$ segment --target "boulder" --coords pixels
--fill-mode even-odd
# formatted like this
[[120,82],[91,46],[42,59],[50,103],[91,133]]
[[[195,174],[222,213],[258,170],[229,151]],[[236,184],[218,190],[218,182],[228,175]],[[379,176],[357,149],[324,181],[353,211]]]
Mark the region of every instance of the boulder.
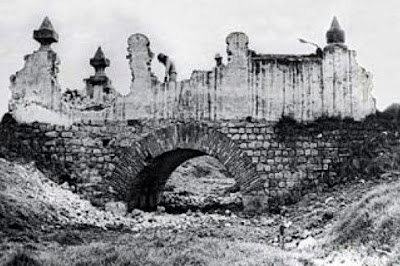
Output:
[[128,217],[131,218],[142,217],[143,215],[143,211],[138,209],[134,209],[131,211],[132,212],[128,214]]
[[105,209],[106,211],[114,214],[121,215],[121,216],[125,215],[127,211],[127,207],[125,203],[120,201],[116,202],[109,202],[105,204]]

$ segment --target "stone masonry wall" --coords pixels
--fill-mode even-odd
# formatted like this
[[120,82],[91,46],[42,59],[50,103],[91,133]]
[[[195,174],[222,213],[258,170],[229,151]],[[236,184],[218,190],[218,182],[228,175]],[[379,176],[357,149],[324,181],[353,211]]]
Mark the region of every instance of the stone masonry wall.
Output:
[[[143,167],[141,160],[158,139],[166,133],[162,129],[171,126],[191,131],[187,135],[197,135],[195,131],[202,127],[206,128],[204,136],[215,140],[222,148],[212,151],[212,147],[203,150],[220,159],[231,171],[239,173],[247,169],[254,171],[256,175],[249,173],[237,179],[244,196],[246,209],[266,210],[284,204],[297,201],[304,194],[321,190],[341,181],[340,165],[348,159],[351,154],[350,147],[361,145],[373,137],[386,131],[384,127],[367,125],[360,122],[316,123],[305,126],[287,123],[223,121],[216,123],[209,122],[201,124],[190,122],[181,123],[174,121],[136,121],[136,124],[83,125],[74,125],[68,127],[37,123],[29,124],[18,124],[3,120],[0,129],[0,156],[14,159],[19,158],[35,161],[40,168],[46,170],[55,178],[76,184],[76,190],[88,198],[101,198],[104,202],[114,199],[125,200],[130,189],[128,181],[116,180],[116,172],[124,172],[123,168],[119,169],[119,160],[124,153],[135,150],[130,159],[132,163],[124,166],[128,168]],[[184,147],[195,149],[205,147],[188,139]],[[229,162],[231,157],[238,158],[236,163]],[[221,133],[208,136],[214,130]],[[238,146],[241,152],[233,153]],[[226,141],[223,136],[227,137],[232,141]],[[135,179],[134,175],[126,177]],[[166,152],[167,148],[158,152]],[[206,138],[203,142],[210,142]]]

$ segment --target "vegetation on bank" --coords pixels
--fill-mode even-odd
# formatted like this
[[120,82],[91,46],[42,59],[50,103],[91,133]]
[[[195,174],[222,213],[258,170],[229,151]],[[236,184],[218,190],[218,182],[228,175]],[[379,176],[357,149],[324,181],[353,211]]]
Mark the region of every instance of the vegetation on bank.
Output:
[[97,242],[88,244],[49,248],[45,251],[30,253],[22,252],[11,254],[4,265],[9,266],[13,265],[48,266],[68,265],[83,266],[141,266],[145,265],[154,266],[178,266],[185,265],[192,266],[221,265],[244,266],[273,265],[277,266],[284,265],[310,265],[306,255],[292,252],[288,252],[261,244],[208,238],[201,239],[189,234],[175,234],[166,232],[154,231],[154,233],[137,237],[131,234],[122,235],[114,242]]

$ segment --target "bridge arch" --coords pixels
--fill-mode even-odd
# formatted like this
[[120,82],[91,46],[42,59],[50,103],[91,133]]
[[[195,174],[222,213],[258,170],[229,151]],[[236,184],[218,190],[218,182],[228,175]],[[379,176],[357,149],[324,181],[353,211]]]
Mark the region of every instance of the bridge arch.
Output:
[[172,172],[180,165],[184,162],[192,158],[205,155],[212,156],[221,162],[236,181],[240,189],[245,192],[251,190],[251,185],[258,176],[254,165],[249,157],[240,149],[238,144],[225,135],[214,128],[198,123],[179,123],[156,129],[142,137],[141,139],[133,141],[130,146],[124,149],[119,156],[114,173],[111,179],[114,187],[120,194],[121,199],[127,201],[129,209],[136,208],[140,208],[150,210],[155,208],[159,201],[160,194],[168,179]]

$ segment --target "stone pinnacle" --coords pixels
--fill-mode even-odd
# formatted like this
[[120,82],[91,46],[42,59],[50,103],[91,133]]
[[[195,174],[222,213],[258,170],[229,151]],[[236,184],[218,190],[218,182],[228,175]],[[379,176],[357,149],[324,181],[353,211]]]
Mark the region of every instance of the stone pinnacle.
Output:
[[41,44],[41,48],[39,49],[50,49],[50,45],[55,42],[58,42],[58,35],[48,17],[46,16],[43,21],[38,30],[34,30],[33,34],[33,38]]
[[332,21],[330,28],[327,32],[326,35],[327,43],[330,44],[343,44],[345,41],[345,34],[344,30],[341,29],[340,25],[336,16],[335,16]]
[[96,69],[100,68],[104,69],[104,68],[109,66],[110,64],[110,60],[107,58],[106,58],[104,53],[101,48],[101,46],[99,46],[93,58],[91,59],[90,60],[90,65],[91,65]]

